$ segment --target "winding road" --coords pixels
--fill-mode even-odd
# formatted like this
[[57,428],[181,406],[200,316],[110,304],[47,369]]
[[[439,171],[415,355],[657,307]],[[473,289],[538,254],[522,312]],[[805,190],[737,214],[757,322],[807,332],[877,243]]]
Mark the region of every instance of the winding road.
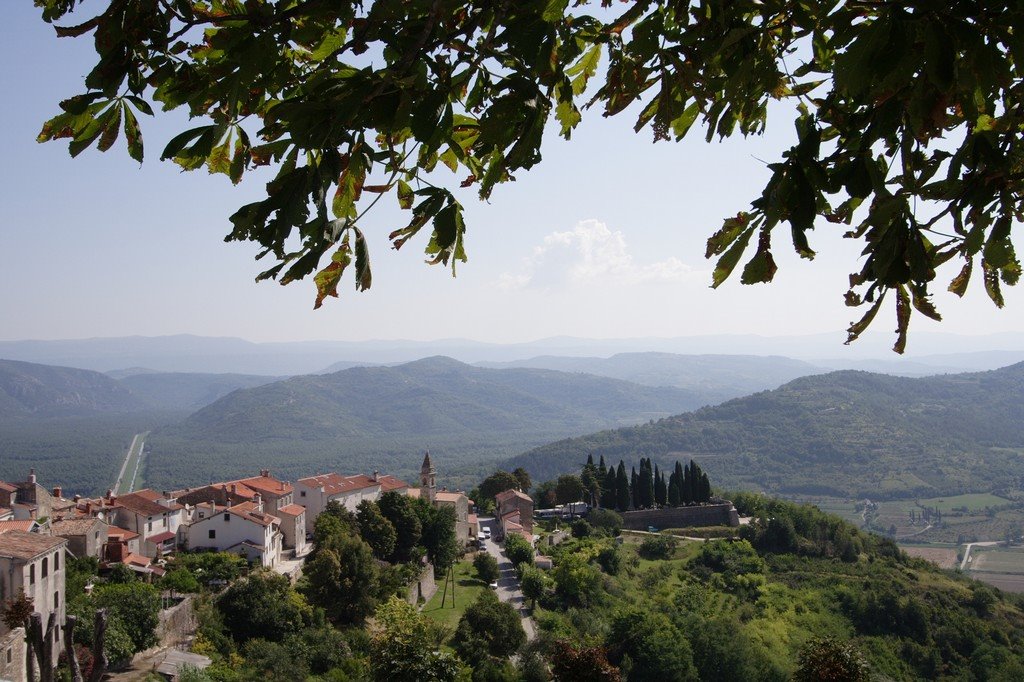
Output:
[[[502,547],[493,539],[486,539],[483,548],[497,560],[500,573],[496,593],[500,601],[511,603],[519,613],[522,620],[522,624],[527,636],[528,641],[532,641],[536,636],[536,628],[527,608],[525,598],[520,589],[518,578],[512,563],[505,554]],[[498,528],[496,519],[491,518],[479,518],[479,524],[481,528],[490,528],[493,537],[497,532]]]

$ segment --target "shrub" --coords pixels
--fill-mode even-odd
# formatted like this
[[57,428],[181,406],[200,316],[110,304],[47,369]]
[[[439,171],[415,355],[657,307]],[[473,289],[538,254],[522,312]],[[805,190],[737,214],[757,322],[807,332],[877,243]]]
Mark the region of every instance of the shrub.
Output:
[[649,537],[642,542],[638,550],[641,557],[651,560],[664,560],[671,559],[675,551],[679,541],[674,536],[668,535],[657,535],[659,536]]
[[490,583],[497,580],[500,574],[497,560],[493,556],[486,552],[481,552],[476,554],[473,560],[473,564],[480,580],[486,583]]

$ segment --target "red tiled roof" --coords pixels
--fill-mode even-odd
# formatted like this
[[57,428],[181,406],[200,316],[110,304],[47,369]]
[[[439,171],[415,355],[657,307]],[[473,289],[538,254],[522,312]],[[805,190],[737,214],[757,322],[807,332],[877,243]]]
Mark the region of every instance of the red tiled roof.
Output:
[[478,522],[478,515],[476,514],[468,514],[467,518],[469,523],[473,524],[477,524]]
[[227,509],[227,512],[258,524],[265,527],[276,523],[280,523],[280,519],[267,513],[257,511],[254,503],[250,502],[245,502]]
[[500,505],[500,503],[513,498],[518,498],[532,503],[532,498],[519,490],[509,489],[496,495],[495,499]]
[[342,494],[379,485],[381,484],[373,481],[370,477],[361,474],[353,476],[342,476],[336,473],[329,473],[301,479],[297,481],[310,488],[318,488],[323,487],[325,494],[330,495]]
[[282,497],[294,491],[292,485],[281,481],[271,476],[258,476],[238,480],[236,483],[240,483],[263,494],[273,497]]
[[290,504],[278,509],[277,513],[290,516],[298,516],[302,514],[306,511],[305,507],[297,504]]
[[435,501],[448,502],[458,502],[459,499],[466,498],[468,503],[468,498],[464,493],[458,492],[453,492],[439,491],[435,493]]
[[103,522],[93,517],[85,517],[83,518],[75,518],[56,521],[51,524],[51,530],[53,535],[64,536],[71,535],[73,536],[84,535],[92,531],[96,524],[104,525]]
[[17,492],[17,487],[8,483],[4,481],[0,481],[0,490],[3,490],[7,492]]
[[0,521],[0,533],[16,530],[26,532],[30,532],[36,524],[35,520],[29,519],[25,520],[10,520]]
[[137,514],[147,516],[156,516],[171,511],[164,507],[156,503],[137,493],[131,493],[117,497],[116,506],[123,507]]
[[156,502],[164,497],[159,493],[151,489],[144,489],[135,491],[131,494],[141,497],[144,499],[154,502]]
[[0,556],[29,560],[67,544],[67,539],[59,537],[45,536],[20,530],[11,530],[0,535]]
[[175,537],[175,533],[170,531],[167,531],[151,536],[145,539],[149,542],[160,544]]
[[378,476],[378,482],[381,486],[382,492],[387,492],[405,488],[409,488],[409,484],[391,475]]
[[114,540],[129,541],[138,537],[139,537],[139,534],[133,531],[115,526],[110,526],[108,529],[108,538]]

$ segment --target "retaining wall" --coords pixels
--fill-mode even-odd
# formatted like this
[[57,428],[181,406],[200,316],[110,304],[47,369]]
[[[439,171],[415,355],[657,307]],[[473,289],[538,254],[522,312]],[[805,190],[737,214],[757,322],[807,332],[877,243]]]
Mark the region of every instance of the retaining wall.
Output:
[[725,525],[734,527],[739,525],[738,513],[730,501],[719,504],[715,504],[685,507],[669,507],[658,509],[632,511],[623,513],[623,527],[630,530],[645,530],[650,526],[660,529]]

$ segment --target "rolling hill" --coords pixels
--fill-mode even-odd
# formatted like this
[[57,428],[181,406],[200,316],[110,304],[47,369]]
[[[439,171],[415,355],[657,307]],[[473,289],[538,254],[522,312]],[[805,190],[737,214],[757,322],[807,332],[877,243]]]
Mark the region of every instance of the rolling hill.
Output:
[[609,378],[536,369],[489,369],[474,367],[441,356],[390,367],[358,367],[331,374],[302,376],[232,393],[195,413],[182,422],[153,433],[148,442],[151,455],[147,476],[154,484],[187,475],[203,478],[213,472],[239,471],[257,466],[256,459],[285,473],[310,473],[317,467],[415,472],[423,449],[439,452],[449,471],[466,466],[474,473],[481,462],[489,462],[550,440],[593,430],[647,421],[705,404],[701,394],[676,388],[647,387]]
[[616,462],[623,457],[628,463],[644,455],[664,464],[679,459],[695,458],[718,486],[789,494],[829,494],[847,497],[890,497],[940,494],[1024,487],[1024,367],[1023,363],[993,371],[910,379],[849,370],[797,379],[779,388],[639,426],[611,430],[548,444],[505,461],[504,468],[525,467],[537,481],[575,470],[588,453]]
[[7,360],[0,360],[0,417],[50,416],[77,416],[107,412],[130,412],[144,409],[145,405],[129,390],[110,377],[93,371]]
[[139,372],[118,378],[119,382],[147,404],[158,409],[186,411],[191,412],[202,408],[238,389],[255,387],[278,381],[282,378],[259,375],[188,373]]

